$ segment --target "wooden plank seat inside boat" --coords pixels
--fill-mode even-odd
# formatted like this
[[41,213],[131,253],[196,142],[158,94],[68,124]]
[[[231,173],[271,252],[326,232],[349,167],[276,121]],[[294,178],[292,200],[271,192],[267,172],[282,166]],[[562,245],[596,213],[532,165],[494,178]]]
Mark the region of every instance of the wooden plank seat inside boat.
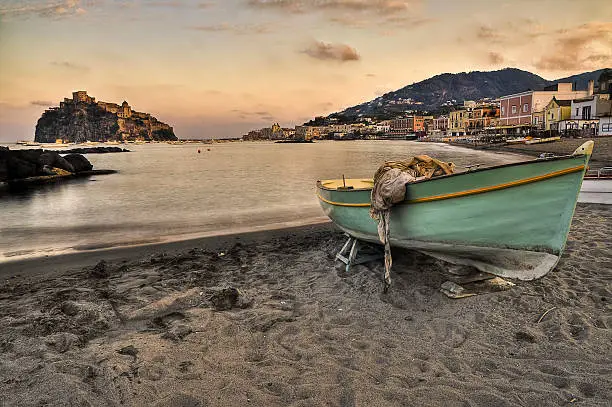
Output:
[[334,190],[341,189],[352,189],[356,190],[363,189],[372,189],[374,183],[372,179],[335,179],[333,180],[327,180],[321,181],[321,184],[324,188]]

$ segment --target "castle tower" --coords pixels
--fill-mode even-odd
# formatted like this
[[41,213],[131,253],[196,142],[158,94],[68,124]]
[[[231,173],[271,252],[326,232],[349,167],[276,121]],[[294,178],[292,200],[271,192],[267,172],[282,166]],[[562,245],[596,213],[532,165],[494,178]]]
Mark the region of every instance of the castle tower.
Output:
[[127,118],[131,117],[132,113],[131,108],[127,102],[128,101],[123,101],[122,105],[121,106],[122,117],[125,118]]

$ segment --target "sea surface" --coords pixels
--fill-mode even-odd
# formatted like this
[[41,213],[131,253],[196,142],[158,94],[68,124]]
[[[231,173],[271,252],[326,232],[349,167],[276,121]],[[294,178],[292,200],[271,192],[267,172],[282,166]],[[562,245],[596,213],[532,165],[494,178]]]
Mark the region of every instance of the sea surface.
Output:
[[21,258],[49,256],[62,253],[177,240],[202,236],[314,223],[326,220],[319,206],[315,193],[315,182],[320,179],[341,178],[371,178],[380,164],[387,160],[405,159],[414,155],[424,154],[455,163],[460,171],[470,164],[494,165],[520,161],[523,156],[477,151],[440,144],[399,141],[367,141],[331,142],[305,144],[277,144],[266,142],[247,142],[205,145],[175,145],[159,144],[129,145],[130,153],[87,154],[95,169],[116,169],[118,174],[104,175],[36,188],[16,195],[0,196],[0,263]]

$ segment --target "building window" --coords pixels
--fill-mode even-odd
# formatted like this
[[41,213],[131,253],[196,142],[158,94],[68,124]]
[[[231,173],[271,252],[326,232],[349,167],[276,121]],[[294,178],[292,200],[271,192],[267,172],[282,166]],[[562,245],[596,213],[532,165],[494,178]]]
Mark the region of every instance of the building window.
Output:
[[504,115],[505,114],[505,110],[504,106],[501,106],[501,115]]
[[578,108],[580,107],[576,108],[576,112],[575,116],[578,117],[580,113],[580,108]]
[[538,117],[534,117],[534,124],[537,125],[538,123]]
[[582,119],[585,120],[590,120],[591,118],[591,106],[584,106],[582,110]]
[[526,102],[523,106],[523,111],[524,113],[528,112],[528,105]]
[[517,111],[517,107],[514,105],[512,105],[512,112],[514,115]]

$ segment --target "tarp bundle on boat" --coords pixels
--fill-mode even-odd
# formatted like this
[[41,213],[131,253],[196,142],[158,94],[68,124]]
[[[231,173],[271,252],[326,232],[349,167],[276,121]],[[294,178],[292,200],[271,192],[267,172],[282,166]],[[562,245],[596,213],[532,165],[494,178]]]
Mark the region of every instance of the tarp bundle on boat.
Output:
[[376,172],[374,178],[374,184],[371,194],[371,201],[370,216],[378,222],[378,235],[385,248],[385,283],[390,286],[390,272],[392,261],[389,238],[389,223],[391,207],[405,199],[407,183],[442,175],[452,174],[455,169],[454,163],[446,163],[426,155],[420,155],[405,161],[387,161]]

